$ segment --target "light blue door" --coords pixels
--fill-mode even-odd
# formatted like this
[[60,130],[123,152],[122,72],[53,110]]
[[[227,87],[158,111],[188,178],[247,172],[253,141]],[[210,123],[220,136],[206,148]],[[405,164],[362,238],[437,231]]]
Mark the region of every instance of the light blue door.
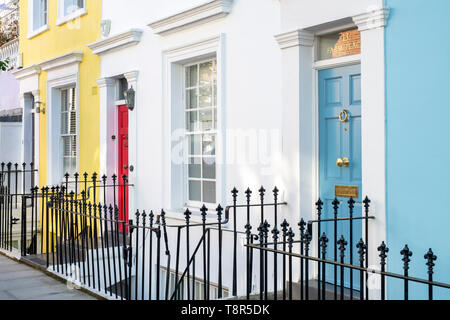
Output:
[[[361,73],[360,65],[356,65],[323,70],[319,72],[319,127],[320,134],[319,143],[319,189],[320,197],[324,203],[322,218],[327,219],[335,217],[332,203],[336,196],[336,186],[348,187],[353,191],[357,190],[358,194],[355,200],[354,216],[361,216],[362,210],[361,179],[362,175],[361,158]],[[326,232],[329,239],[327,258],[334,260],[335,233],[333,222],[322,223],[322,232]],[[338,222],[338,239],[343,235],[348,243],[345,262],[350,264],[350,230],[349,221]],[[360,220],[355,220],[353,227],[353,264],[359,264],[356,245],[362,236],[362,224]],[[339,217],[349,217],[348,197],[337,196],[340,202]],[[328,266],[326,272],[327,281],[334,282],[334,266]],[[353,276],[355,289],[359,289],[359,277],[355,271]],[[350,285],[350,271],[346,270],[345,279],[346,286]],[[340,280],[338,268],[338,282]],[[339,250],[337,256],[339,261]]]

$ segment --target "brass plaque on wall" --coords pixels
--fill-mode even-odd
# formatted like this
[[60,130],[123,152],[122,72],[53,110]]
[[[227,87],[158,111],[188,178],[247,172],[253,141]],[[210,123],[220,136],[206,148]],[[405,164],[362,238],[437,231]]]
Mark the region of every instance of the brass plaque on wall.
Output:
[[355,198],[355,199],[359,197],[359,188],[356,186],[348,186],[336,185],[335,188],[335,196],[338,197],[342,197]]

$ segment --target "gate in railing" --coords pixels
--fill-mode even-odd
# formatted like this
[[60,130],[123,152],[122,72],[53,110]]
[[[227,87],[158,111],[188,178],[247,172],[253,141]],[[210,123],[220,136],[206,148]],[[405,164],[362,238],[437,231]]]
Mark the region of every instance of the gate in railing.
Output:
[[21,243],[22,223],[22,211],[30,210],[27,206],[23,207],[22,202],[24,198],[31,195],[30,190],[34,183],[35,175],[37,171],[32,164],[27,164],[23,163],[22,165],[9,163],[1,163],[0,166],[0,248],[7,251],[20,250]]
[[[72,176],[66,174],[62,183],[53,187],[32,188],[30,193],[22,196],[21,225],[21,256],[40,265],[48,265],[47,253],[63,245],[59,242],[54,242],[55,248],[51,247],[47,240],[57,236],[59,237],[64,229],[58,229],[57,225],[52,225],[47,217],[48,210],[47,206],[51,199],[56,199],[55,204],[61,205],[66,202],[70,201],[79,205],[80,201],[90,201],[95,202],[100,199],[110,199],[117,209],[117,201],[119,193],[126,194],[125,189],[129,187],[126,175],[120,179],[114,175],[110,177],[104,176],[99,179],[97,174],[88,175],[86,172],[82,175],[77,173]],[[83,236],[89,230],[90,225],[74,225],[78,229],[69,229],[72,233],[69,235],[75,239]],[[65,215],[61,213],[62,221],[68,225],[69,221],[65,221]],[[122,212],[129,209],[124,207],[116,210]],[[71,207],[62,207],[67,211]]]

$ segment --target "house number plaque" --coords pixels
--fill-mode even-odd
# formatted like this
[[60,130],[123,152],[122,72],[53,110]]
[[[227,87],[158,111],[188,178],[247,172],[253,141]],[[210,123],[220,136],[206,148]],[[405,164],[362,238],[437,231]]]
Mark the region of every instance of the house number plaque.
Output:
[[359,188],[356,186],[349,186],[335,185],[335,196],[338,197],[355,198],[355,199],[359,197]]

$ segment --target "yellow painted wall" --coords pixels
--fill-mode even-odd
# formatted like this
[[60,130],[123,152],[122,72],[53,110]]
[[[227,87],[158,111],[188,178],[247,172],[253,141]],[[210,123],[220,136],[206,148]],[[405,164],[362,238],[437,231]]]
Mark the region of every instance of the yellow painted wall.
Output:
[[[96,80],[100,75],[100,58],[93,54],[87,45],[101,38],[100,22],[101,24],[101,0],[86,0],[87,14],[81,17],[56,27],[57,13],[57,0],[49,0],[48,30],[30,39],[27,38],[28,32],[28,0],[20,0],[20,51],[23,55],[23,62],[24,68],[75,51],[83,51],[83,59],[79,67],[79,108],[78,112],[79,134],[79,168],[82,173],[86,172],[90,173],[99,172],[100,162],[100,131],[99,96]],[[40,185],[46,185],[47,181],[47,157],[47,114],[40,113]],[[41,72],[39,79],[40,98],[43,103],[47,103],[47,72]]]

